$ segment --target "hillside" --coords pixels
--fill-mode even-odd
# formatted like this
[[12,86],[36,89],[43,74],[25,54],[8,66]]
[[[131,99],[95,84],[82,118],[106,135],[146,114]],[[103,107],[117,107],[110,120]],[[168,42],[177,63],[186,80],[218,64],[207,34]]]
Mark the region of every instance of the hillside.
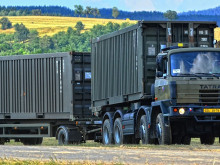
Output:
[[[108,19],[94,18],[90,18],[70,17],[66,17],[48,16],[8,16],[9,20],[11,21],[13,25],[17,23],[22,23],[29,29],[36,29],[41,37],[45,35],[51,36],[61,31],[66,31],[68,27],[70,27],[74,28],[74,27],[78,21],[82,21],[82,22],[85,26],[85,30],[89,30],[90,29],[95,25],[99,24],[101,25],[105,25],[109,22],[116,23],[120,24],[124,22],[132,23],[136,23],[137,21],[124,20],[114,19]],[[0,30],[0,33],[13,33],[15,29],[11,29],[9,30]]]
[[[75,16],[74,12],[75,11],[71,9],[66,7],[56,6],[12,6],[6,7],[0,6],[0,10],[12,10],[16,9],[17,10],[30,11],[34,10],[39,9],[43,15],[62,16],[67,16],[71,17]],[[197,11],[190,11],[186,12],[178,13],[178,20],[187,21],[216,21],[220,26],[220,6],[215,8],[205,10]],[[163,12],[155,11],[137,11],[133,12],[125,11],[120,10],[120,15],[116,18],[121,19],[126,19],[128,18],[132,20],[144,20],[153,21],[151,20],[157,21],[168,20],[163,17]],[[112,9],[110,8],[107,9],[105,8],[101,9],[99,9],[100,13],[100,18],[108,19],[112,19]],[[89,16],[87,17],[94,18],[94,16],[92,15],[87,15]],[[82,17],[86,17],[85,15]],[[1,16],[1,11],[0,14]]]

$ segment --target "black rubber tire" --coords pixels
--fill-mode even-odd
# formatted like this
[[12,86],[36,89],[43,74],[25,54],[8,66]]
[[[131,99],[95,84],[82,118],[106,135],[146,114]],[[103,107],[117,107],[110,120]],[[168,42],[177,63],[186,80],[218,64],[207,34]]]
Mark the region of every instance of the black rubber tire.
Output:
[[156,130],[158,142],[161,145],[170,145],[172,141],[171,131],[170,127],[165,126],[163,114],[162,116],[162,113],[160,113],[157,115],[156,122]]
[[201,137],[200,135],[200,140],[201,144],[209,145],[213,145],[215,141],[215,137],[211,135],[202,135]]
[[116,118],[115,122],[114,123],[113,131],[114,137],[114,143],[117,145],[122,145],[123,143],[124,135],[123,137],[122,123],[121,118]]
[[68,133],[67,129],[61,128],[58,133],[58,137],[57,135],[58,139],[58,144],[61,145],[66,145],[70,144],[69,140]]
[[140,137],[142,144],[153,144],[155,143],[154,139],[151,139],[150,136],[150,129],[148,127],[148,123],[146,115],[145,115],[141,116],[139,127],[140,126],[139,130],[140,136]]
[[106,119],[103,124],[102,133],[102,142],[104,145],[108,145],[112,144],[113,139],[112,135],[113,137],[111,125],[110,122],[110,120],[108,119]]
[[36,145],[41,145],[43,141],[43,138],[37,138]]

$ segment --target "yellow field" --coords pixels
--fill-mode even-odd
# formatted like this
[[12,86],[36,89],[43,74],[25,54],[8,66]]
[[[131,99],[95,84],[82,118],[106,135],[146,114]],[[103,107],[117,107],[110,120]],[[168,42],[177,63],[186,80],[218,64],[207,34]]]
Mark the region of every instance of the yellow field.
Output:
[[[112,19],[89,18],[71,17],[66,17],[46,16],[8,16],[9,20],[11,21],[13,25],[17,23],[22,23],[29,29],[36,29],[41,37],[45,35],[51,36],[61,31],[66,31],[68,27],[70,27],[74,28],[74,27],[78,21],[82,21],[85,26],[85,30],[89,30],[91,28],[96,24],[105,25],[109,22],[118,23],[120,24],[124,22],[132,23],[136,23],[137,21],[126,20]],[[220,40],[220,28],[216,28],[215,31],[215,37],[219,42]],[[14,33],[14,29],[2,30],[0,28],[0,33]]]
[[[22,23],[29,29],[36,29],[39,33],[40,37],[46,35],[51,36],[61,31],[66,31],[68,27],[70,27],[74,28],[74,27],[78,21],[82,21],[82,22],[85,26],[85,30],[89,30],[91,28],[96,24],[105,25],[109,22],[118,23],[120,24],[124,22],[132,23],[136,23],[137,21],[124,20],[112,19],[108,19],[90,18],[70,17],[64,17],[46,16],[8,16],[8,18],[12,23],[13,25],[17,23]],[[0,33],[13,33],[15,29],[10,29],[8,30],[0,30]]]

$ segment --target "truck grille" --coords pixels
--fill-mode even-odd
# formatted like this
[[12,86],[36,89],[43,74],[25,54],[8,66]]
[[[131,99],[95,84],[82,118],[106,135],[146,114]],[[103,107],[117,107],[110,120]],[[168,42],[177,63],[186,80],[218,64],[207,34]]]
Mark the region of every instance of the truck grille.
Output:
[[202,105],[218,105],[219,103],[219,97],[220,91],[218,90],[199,90],[199,95],[200,93],[199,98],[199,100]]

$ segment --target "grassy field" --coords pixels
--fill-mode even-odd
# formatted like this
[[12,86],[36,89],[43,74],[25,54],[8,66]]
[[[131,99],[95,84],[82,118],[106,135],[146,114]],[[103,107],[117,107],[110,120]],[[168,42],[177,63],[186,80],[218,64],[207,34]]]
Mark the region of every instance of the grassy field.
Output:
[[[27,28],[32,29],[36,29],[39,33],[40,37],[46,35],[51,36],[61,31],[66,31],[68,27],[70,27],[74,28],[74,27],[78,21],[82,21],[82,22],[85,26],[85,30],[89,30],[91,28],[96,24],[105,25],[109,22],[118,23],[120,24],[124,22],[132,23],[136,23],[137,21],[124,20],[114,19],[108,19],[90,18],[70,17],[65,17],[47,16],[8,16],[9,20],[11,21],[13,25],[17,23],[23,23]],[[9,29],[7,30],[0,30],[0,33],[13,33],[15,29]]]
[[[191,143],[190,145],[146,145],[138,144],[140,145],[127,144],[123,145],[123,147],[128,148],[148,148],[165,149],[176,149],[180,148],[191,149],[207,149],[205,148],[209,145],[201,145],[200,143],[200,139],[198,138],[192,138]],[[117,147],[119,146],[113,145],[106,146],[101,143],[97,143],[93,141],[88,141],[85,143],[77,144],[67,145],[69,146],[73,146],[90,147]],[[44,138],[42,145],[43,146],[58,146],[58,141],[54,138]],[[6,143],[5,145],[23,145],[23,144],[19,142],[15,142],[12,139],[10,143]],[[218,138],[216,138],[215,141],[214,145],[211,146],[215,147],[220,147],[220,144]]]

